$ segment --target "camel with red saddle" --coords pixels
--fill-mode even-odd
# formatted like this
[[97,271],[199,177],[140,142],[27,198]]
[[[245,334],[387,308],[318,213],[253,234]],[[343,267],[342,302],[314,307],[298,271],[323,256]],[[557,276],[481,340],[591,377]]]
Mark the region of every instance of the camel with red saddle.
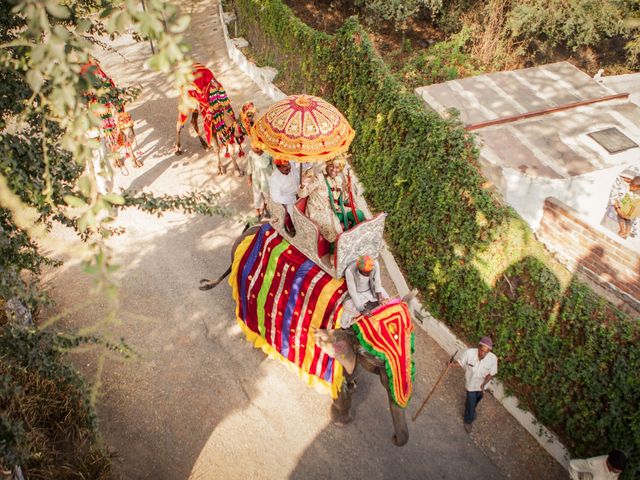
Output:
[[[180,133],[190,116],[191,124],[195,131],[202,146],[205,150],[213,149],[218,158],[217,171],[219,175],[226,173],[226,167],[222,162],[221,154],[224,149],[224,157],[231,158],[235,172],[238,176],[242,176],[243,172],[238,165],[234,152],[236,144],[239,152],[238,156],[244,156],[241,146],[244,138],[240,125],[237,121],[229,99],[224,88],[209,69],[200,64],[194,64],[193,76],[194,80],[187,93],[198,102],[197,108],[181,108],[176,126],[176,139],[175,154],[180,156],[183,152],[180,140]],[[203,134],[200,133],[198,119],[201,114],[203,121]]]

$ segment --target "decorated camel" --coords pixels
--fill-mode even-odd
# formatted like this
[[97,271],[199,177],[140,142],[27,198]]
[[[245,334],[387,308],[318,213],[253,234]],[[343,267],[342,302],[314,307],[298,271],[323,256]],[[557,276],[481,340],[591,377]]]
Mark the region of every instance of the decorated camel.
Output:
[[[88,62],[81,67],[80,74],[87,82],[85,95],[90,105],[99,104],[101,108],[99,113],[101,121],[100,133],[104,140],[110,153],[115,155],[114,163],[117,168],[126,169],[125,161],[130,158],[136,168],[141,167],[142,163],[135,154],[134,147],[136,140],[134,130],[134,124],[130,114],[125,109],[124,90],[117,88],[114,82],[104,71],[98,61],[94,58],[90,58]],[[120,151],[124,150],[124,157]]]
[[[181,146],[180,135],[183,127],[191,116],[191,124],[197,134],[201,145],[205,150],[213,149],[218,159],[217,168],[217,173],[221,175],[226,173],[226,167],[222,162],[221,154],[223,149],[225,158],[231,157],[235,172],[239,176],[243,175],[233,152],[234,145],[238,145],[238,154],[241,158],[244,154],[241,147],[243,140],[242,128],[237,121],[229,99],[224,88],[209,69],[200,64],[195,63],[193,72],[194,80],[188,91],[188,95],[195,99],[198,104],[197,108],[181,108],[176,126],[176,139],[175,154],[179,155],[183,153]],[[200,132],[198,121],[200,115],[203,119],[203,136]]]

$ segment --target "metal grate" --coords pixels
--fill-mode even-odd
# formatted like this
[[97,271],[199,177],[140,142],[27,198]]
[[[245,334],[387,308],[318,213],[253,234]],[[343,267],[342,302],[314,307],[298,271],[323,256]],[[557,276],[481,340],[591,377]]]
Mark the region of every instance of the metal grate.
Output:
[[638,146],[635,142],[625,135],[618,129],[613,127],[587,134],[590,137],[604,148],[611,154],[618,153]]

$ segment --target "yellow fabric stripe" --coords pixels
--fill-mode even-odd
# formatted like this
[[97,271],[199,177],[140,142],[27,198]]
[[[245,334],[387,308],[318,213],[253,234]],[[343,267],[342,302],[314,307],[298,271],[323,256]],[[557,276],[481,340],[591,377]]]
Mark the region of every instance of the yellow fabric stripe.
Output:
[[237,281],[239,265],[244,255],[248,249],[256,234],[250,235],[241,241],[237,248],[232,261],[232,269],[229,278],[229,283],[232,289],[232,297],[236,303],[236,317],[240,319],[240,306],[238,286],[238,281]]
[[313,357],[313,349],[315,345],[315,339],[314,334],[315,330],[319,328],[321,324],[329,302],[333,296],[336,290],[342,286],[343,282],[332,278],[321,291],[315,306],[309,328],[305,353],[305,357],[303,361],[302,368],[305,371],[309,371]]
[[[287,367],[287,369],[294,373],[310,387],[314,388],[319,392],[325,394],[330,394],[333,398],[337,398],[343,382],[343,367],[334,359],[334,367],[333,384],[308,373],[285,358],[270,345],[264,339],[247,327],[239,315],[240,311],[238,284],[237,280],[239,264],[249,247],[255,235],[244,238],[237,248],[232,263],[232,268],[229,279],[229,283],[232,289],[232,296],[236,303],[236,319],[238,324],[248,340],[253,344],[255,348],[261,348],[270,358],[277,359]],[[319,316],[319,321],[315,318],[319,310],[317,307],[314,313],[315,329],[322,319],[322,315]],[[324,311],[327,303],[331,296],[329,294],[324,300],[324,307],[319,311]],[[309,348],[309,338],[313,339],[313,331],[308,337],[307,348]],[[334,282],[338,284],[336,288],[340,286],[340,282],[333,281],[326,286],[330,287]],[[312,349],[315,341],[310,342]],[[322,293],[321,299],[326,296]]]
[[320,393],[329,394],[336,399],[343,383],[343,370],[341,365],[336,361],[334,361],[334,380],[333,384],[306,372],[284,357],[262,337],[251,330],[246,325],[240,318],[237,318],[237,322],[247,339],[253,344],[255,348],[259,348],[272,359],[278,360],[290,371],[295,374],[310,387],[316,388],[314,389]]

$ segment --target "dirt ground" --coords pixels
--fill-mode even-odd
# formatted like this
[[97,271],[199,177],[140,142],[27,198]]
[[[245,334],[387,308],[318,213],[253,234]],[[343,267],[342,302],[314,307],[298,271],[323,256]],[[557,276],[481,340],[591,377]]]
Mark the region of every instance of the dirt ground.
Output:
[[[117,318],[104,318],[110,307],[105,299],[91,295],[92,285],[79,264],[70,261],[45,276],[57,307],[47,313],[61,317],[54,327],[100,333],[116,342],[122,337],[136,354],[129,360],[97,348],[71,352],[70,358],[95,386],[99,419],[104,439],[115,456],[114,464],[121,479],[318,479],[322,478],[413,479],[492,479],[513,478],[564,479],[568,475],[489,394],[481,404],[474,432],[470,436],[462,429],[463,379],[460,370],[451,371],[415,424],[409,420],[410,441],[400,449],[391,443],[392,428],[385,393],[376,377],[361,372],[353,401],[354,423],[340,429],[329,421],[330,399],[308,388],[278,363],[269,359],[245,341],[234,320],[234,306],[227,283],[208,293],[197,290],[199,278],[216,276],[227,268],[231,245],[251,211],[246,180],[231,175],[216,177],[212,155],[202,151],[193,133],[183,133],[184,156],[174,157],[173,148],[177,95],[163,76],[143,67],[150,56],[149,45],[122,36],[111,43],[118,53],[95,51],[107,72],[120,85],[141,84],[144,93],[131,107],[144,166],[116,176],[117,187],[143,189],[159,194],[184,192],[196,188],[217,188],[224,192],[223,203],[236,211],[229,219],[172,213],[159,218],[134,210],[120,211],[116,222],[127,231],[110,241],[121,268],[117,274],[121,283]],[[271,103],[226,56],[216,2],[187,0],[181,6],[193,19],[188,32],[194,59],[209,66],[224,85],[236,108],[251,99],[261,111]],[[449,356],[421,329],[416,330],[416,373],[414,395],[406,416],[413,415],[443,369]],[[54,233],[64,239],[70,233],[59,226]]]

